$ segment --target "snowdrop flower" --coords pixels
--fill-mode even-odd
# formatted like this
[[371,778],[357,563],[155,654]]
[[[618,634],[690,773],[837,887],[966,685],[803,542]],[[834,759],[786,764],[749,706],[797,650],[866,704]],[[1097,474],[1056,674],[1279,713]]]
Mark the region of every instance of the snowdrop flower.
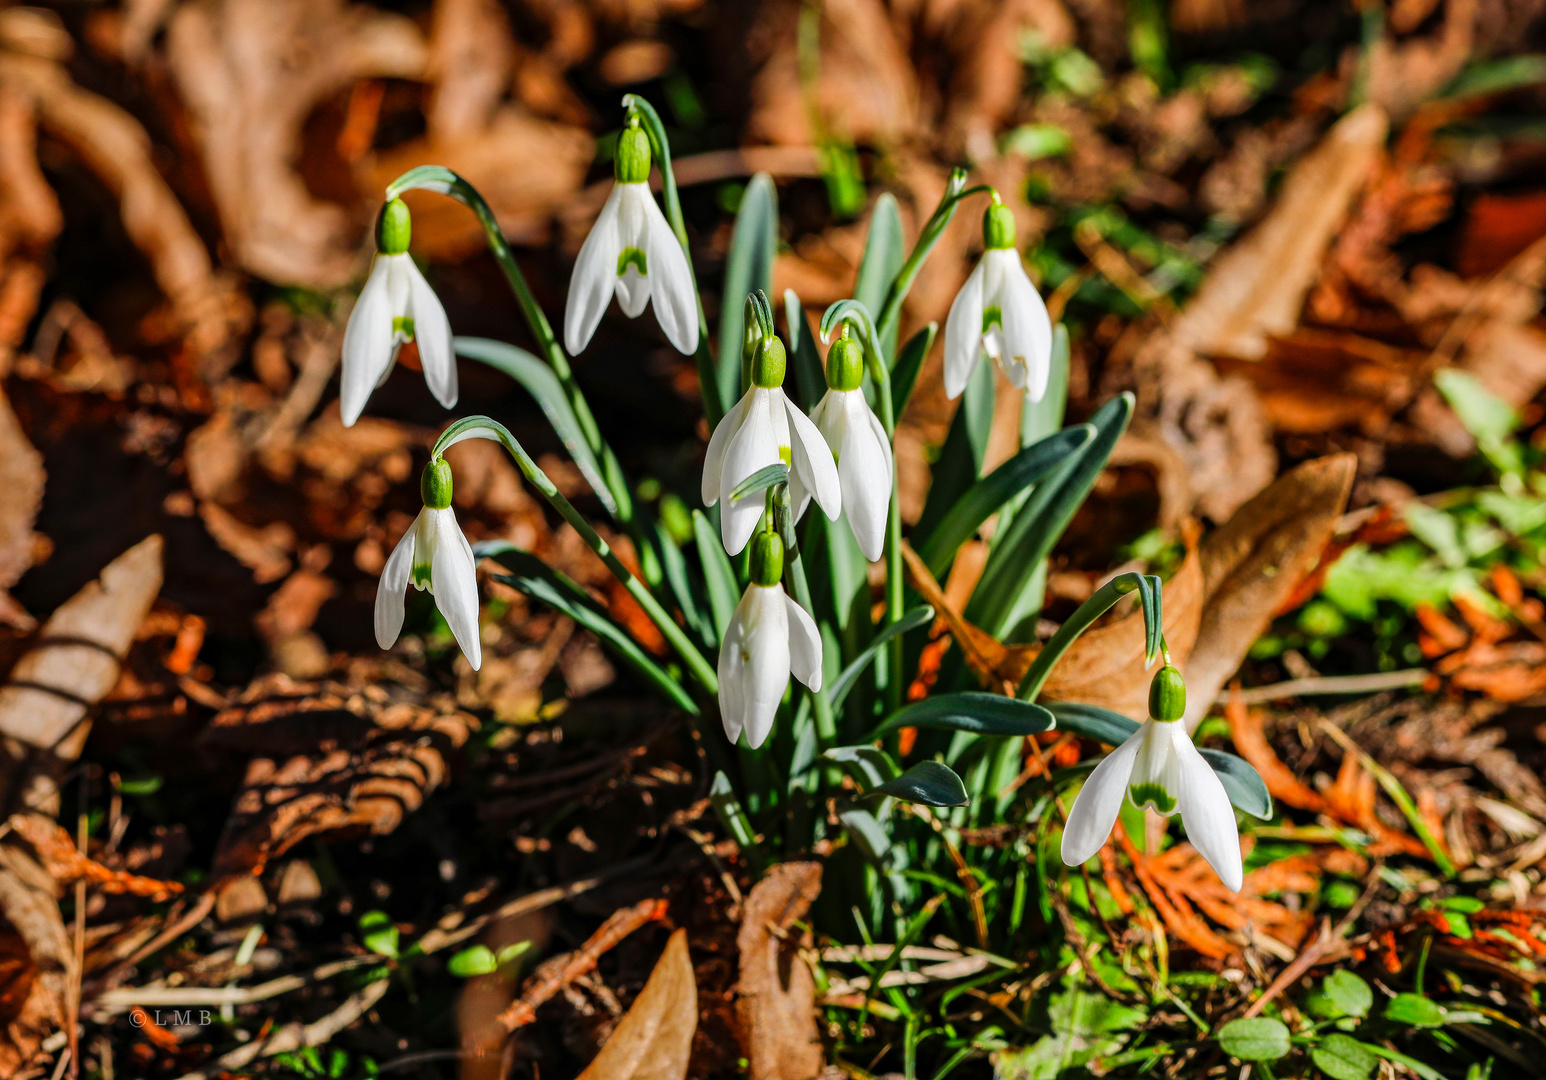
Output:
[[621,134],[615,158],[615,184],[574,265],[565,312],[565,345],[570,354],[577,354],[588,345],[614,292],[625,315],[636,319],[653,298],[656,317],[671,344],[685,355],[697,350],[699,333],[696,291],[686,255],[648,187],[651,158],[648,137],[634,122]]
[[1100,851],[1111,831],[1125,797],[1136,807],[1150,806],[1167,817],[1179,810],[1189,841],[1217,873],[1226,887],[1237,892],[1242,886],[1242,863],[1235,814],[1221,781],[1195,747],[1181,718],[1185,710],[1185,689],[1180,672],[1167,664],[1157,673],[1150,690],[1150,719],[1096,767],[1078,794],[1062,837],[1061,856],[1066,865],[1079,866]]
[[813,618],[786,594],[781,584],[784,548],[778,533],[763,530],[751,544],[751,581],[727,628],[718,661],[718,699],[726,736],[734,744],[744,731],[748,747],[756,750],[766,740],[792,674],[813,691],[819,691],[822,681],[822,645]]
[[961,395],[984,350],[999,362],[1012,384],[1025,390],[1031,401],[1039,402],[1045,394],[1050,368],[1051,326],[1046,307],[1026,274],[1016,245],[1013,214],[996,200],[984,214],[983,228],[985,252],[952,304],[945,327],[945,386],[949,399]]
[[842,506],[850,528],[864,557],[873,562],[881,558],[892,492],[893,456],[889,438],[868,404],[860,387],[863,371],[862,346],[846,334],[834,343],[827,357],[827,392],[810,416],[836,458]]
[[424,506],[416,521],[402,537],[384,567],[376,596],[374,626],[379,647],[389,649],[399,637],[405,617],[404,591],[410,580],[415,588],[431,592],[454,637],[474,670],[481,666],[481,648],[478,625],[479,600],[473,552],[452,511],[452,476],[450,464],[438,457],[427,465],[420,480]]
[[368,279],[350,315],[342,347],[341,410],[344,426],[352,426],[361,414],[372,391],[385,381],[402,344],[416,339],[426,384],[439,402],[450,409],[458,400],[458,379],[451,332],[444,308],[407,252],[411,228],[409,211],[401,199],[394,199],[384,206],[377,228],[378,249]]
[[840,480],[832,454],[815,425],[789,400],[782,389],[788,359],[782,342],[775,336],[759,341],[752,362],[752,387],[722,419],[712,435],[707,452],[700,494],[706,507],[725,499],[721,517],[722,540],[729,555],[742,551],[756,529],[764,508],[766,495],[760,491],[733,501],[730,496],[737,486],[763,468],[781,461],[790,469],[789,492],[797,520],[812,495],[830,520],[836,520],[841,508]]

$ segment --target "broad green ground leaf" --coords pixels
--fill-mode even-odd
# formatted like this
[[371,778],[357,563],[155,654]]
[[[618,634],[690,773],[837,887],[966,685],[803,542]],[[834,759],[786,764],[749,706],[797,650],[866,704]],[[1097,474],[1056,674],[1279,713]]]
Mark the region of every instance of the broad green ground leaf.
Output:
[[1317,1068],[1331,1080],[1368,1080],[1378,1066],[1379,1059],[1372,1049],[1347,1035],[1340,1033],[1334,1033],[1327,1036],[1317,1045],[1311,1049],[1311,1058]]
[[1221,1048],[1232,1057],[1244,1061],[1275,1061],[1287,1055],[1291,1050],[1290,1031],[1281,1020],[1268,1017],[1235,1019],[1220,1028],[1217,1036]]

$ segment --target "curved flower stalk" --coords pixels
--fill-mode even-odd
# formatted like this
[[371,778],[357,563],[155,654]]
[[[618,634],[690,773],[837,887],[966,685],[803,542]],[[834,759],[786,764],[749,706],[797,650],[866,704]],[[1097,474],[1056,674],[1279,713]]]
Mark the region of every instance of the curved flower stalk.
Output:
[[734,744],[744,732],[749,748],[758,749],[768,736],[792,674],[813,691],[820,691],[822,680],[822,644],[812,617],[786,593],[782,585],[784,544],[776,531],[761,531],[751,544],[751,580],[727,627],[718,662],[718,698],[726,736]]
[[[842,507],[863,557],[874,563],[882,557],[892,492],[893,453],[889,437],[860,390],[864,364],[861,345],[846,333],[833,344],[827,359],[827,383],[829,388],[810,416],[831,450],[836,460]],[[796,518],[804,510],[803,504],[795,505]]]
[[420,481],[424,506],[415,522],[402,537],[383,569],[375,601],[374,626],[379,647],[389,650],[400,635],[405,615],[404,591],[410,581],[415,588],[431,592],[454,637],[474,671],[481,667],[481,646],[478,627],[479,605],[475,557],[451,510],[452,475],[449,463],[436,455],[425,468]]
[[1066,865],[1079,866],[1096,854],[1105,843],[1115,823],[1124,797],[1137,807],[1148,806],[1167,816],[1179,812],[1190,842],[1218,874],[1225,887],[1238,892],[1244,879],[1235,813],[1222,782],[1196,748],[1181,719],[1185,711],[1185,687],[1179,670],[1167,664],[1156,675],[1150,690],[1150,719],[1094,769],[1082,787],[1072,808],[1062,837],[1061,856]]
[[1045,394],[1049,376],[1052,331],[1047,309],[1026,273],[1016,246],[1013,214],[996,199],[984,214],[983,233],[986,250],[952,304],[945,326],[945,386],[949,399],[961,395],[983,351],[998,361],[1012,384],[1025,390],[1031,402],[1039,402]]
[[752,386],[714,430],[707,451],[700,492],[706,507],[725,499],[721,517],[721,537],[728,554],[735,555],[745,548],[763,514],[766,496],[760,490],[734,500],[730,496],[738,486],[761,469],[782,462],[790,468],[789,487],[796,520],[812,496],[829,519],[836,520],[842,508],[838,468],[818,428],[787,397],[782,388],[787,365],[786,349],[776,336],[765,337],[757,344],[752,363]]
[[342,345],[341,410],[344,426],[352,426],[361,415],[371,393],[386,380],[402,343],[417,340],[422,369],[430,391],[445,408],[454,407],[458,399],[458,378],[451,331],[443,306],[407,252],[411,230],[410,212],[400,199],[392,199],[384,205],[377,227],[378,252],[365,285],[351,313]]
[[696,351],[699,339],[696,290],[685,253],[647,185],[651,162],[649,139],[633,120],[620,136],[615,159],[615,185],[576,259],[565,309],[565,345],[572,355],[587,347],[613,294],[626,316],[636,319],[653,299],[656,317],[671,344],[685,355]]

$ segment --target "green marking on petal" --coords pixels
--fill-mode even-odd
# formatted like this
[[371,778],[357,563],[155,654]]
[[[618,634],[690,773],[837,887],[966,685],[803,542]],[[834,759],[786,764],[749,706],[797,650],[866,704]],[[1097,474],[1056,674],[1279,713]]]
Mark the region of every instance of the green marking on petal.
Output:
[[647,262],[645,253],[634,247],[627,247],[619,254],[616,273],[620,277],[624,275],[629,265],[633,265],[641,276],[647,276]]
[[792,467],[792,448],[788,445],[779,447],[779,457],[786,467]]
[[1169,814],[1175,811],[1178,802],[1160,785],[1152,782],[1132,785],[1129,792],[1131,801],[1135,807],[1142,809],[1147,805],[1151,806],[1161,814]]
[[995,324],[1002,325],[1002,310],[997,306],[989,306],[984,308],[982,329],[983,333],[987,333],[990,328]]
[[415,326],[413,318],[409,316],[398,316],[393,318],[393,329],[394,335],[399,336],[405,341],[414,340]]
[[416,560],[412,565],[410,581],[417,589],[424,590],[430,588],[431,582],[431,564],[427,562],[420,562]]

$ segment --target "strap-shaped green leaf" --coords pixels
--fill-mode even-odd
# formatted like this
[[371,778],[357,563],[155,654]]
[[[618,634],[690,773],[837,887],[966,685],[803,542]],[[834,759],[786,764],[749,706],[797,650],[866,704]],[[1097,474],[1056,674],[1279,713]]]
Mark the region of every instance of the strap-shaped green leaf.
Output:
[[931,531],[921,534],[915,529],[913,542],[921,558],[936,577],[942,577],[959,546],[973,535],[982,524],[1018,493],[1039,481],[1094,437],[1095,429],[1086,423],[1058,432],[1022,450],[966,491]]
[[970,377],[932,472],[932,478],[924,508],[914,529],[914,536],[926,536],[933,532],[950,508],[978,481],[987,447],[994,407],[995,392],[993,365],[980,363]]
[[926,624],[934,618],[934,609],[928,605],[922,605],[909,611],[897,622],[887,627],[872,640],[860,655],[841,672],[828,688],[828,696],[834,711],[840,709],[848,694],[864,671],[875,659],[887,642],[899,635]]
[[892,371],[893,406],[898,417],[904,413],[923,363],[931,350],[939,329],[938,322],[931,322],[916,334],[902,347]]
[[453,339],[454,350],[460,355],[483,363],[515,379],[535,400],[588,483],[611,515],[617,515],[617,501],[607,483],[600,461],[591,451],[559,380],[551,368],[535,355],[519,347],[491,339],[458,336]]
[[728,627],[739,598],[735,572],[724,550],[717,530],[701,511],[694,510],[692,514],[695,542],[704,576],[707,594],[716,632],[716,642],[721,642]]
[[825,759],[842,765],[868,788],[874,788],[900,776],[902,771],[890,754],[872,745],[862,745],[835,747],[828,750],[821,756]]
[[490,558],[511,572],[493,575],[495,579],[545,604],[593,632],[633,669],[663,692],[674,703],[695,717],[701,710],[679,683],[669,675],[620,627],[595,603],[582,587],[532,554],[504,541],[486,541],[474,546],[475,559]]
[[742,378],[742,348],[746,329],[742,300],[758,290],[767,291],[772,288],[772,272],[777,249],[778,212],[776,187],[768,173],[757,173],[747,185],[737,212],[726,261],[720,323],[717,374],[721,400],[728,403],[738,400],[744,389]]
[[1020,509],[1006,534],[995,536],[992,553],[964,613],[967,620],[995,637],[1003,638],[1010,629],[1009,620],[1021,591],[1061,537],[1077,509],[1085,501],[1130,420],[1136,399],[1126,392],[1105,405],[1088,421],[1096,430],[1095,436],[1043,482]]
[[1056,718],[1058,731],[1069,732],[1106,745],[1117,746],[1139,730],[1140,724],[1125,716],[1105,708],[1084,703],[1049,701],[1044,704]]
[[1162,631],[1158,580],[1132,571],[1116,576],[1101,586],[1069,616],[1038,653],[1021,681],[1016,694],[1024,700],[1035,700],[1054,667],[1081,634],[1125,596],[1137,591],[1142,605],[1147,641],[1158,642]]
[[[810,326],[809,320],[797,295],[793,290],[786,289],[784,295],[785,314],[789,338],[789,351],[799,400],[805,412],[811,412],[819,404],[827,389],[823,362]],[[787,378],[784,391],[790,392]]]
[[904,727],[918,727],[992,736],[1023,736],[1051,730],[1057,725],[1053,714],[1042,706],[999,695],[976,691],[969,691],[932,697],[905,706],[869,733],[864,742],[878,740]]
[[933,761],[924,761],[913,766],[900,776],[879,785],[865,793],[869,796],[889,796],[920,805],[935,807],[951,807],[967,805],[970,801],[961,778],[946,765]]
[[755,873],[759,876],[768,863],[756,839],[755,831],[729,780],[723,772],[717,772],[712,782],[709,795],[711,803],[721,822],[740,848]]

